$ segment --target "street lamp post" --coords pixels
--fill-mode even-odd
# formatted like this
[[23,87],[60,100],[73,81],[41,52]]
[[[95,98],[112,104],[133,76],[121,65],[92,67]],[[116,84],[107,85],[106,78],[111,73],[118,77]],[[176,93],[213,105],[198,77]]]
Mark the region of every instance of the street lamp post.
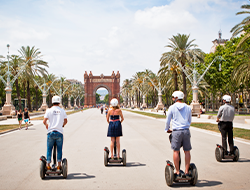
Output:
[[[0,78],[4,84],[5,85],[6,97],[6,101],[2,109],[2,114],[5,115],[15,115],[15,108],[12,103],[11,100],[12,89],[12,85],[13,85],[15,81],[23,71],[25,68],[25,67],[29,61],[26,62],[20,69],[18,73],[14,76],[10,71],[10,66],[9,57],[10,59],[9,53],[9,49],[10,45],[8,44],[7,43],[8,53],[7,57],[8,61],[7,65],[8,71],[4,74],[7,75],[7,81],[4,80],[3,76],[0,76]],[[10,78],[11,74],[13,77],[13,79],[11,81]]]
[[[192,74],[193,74],[193,78],[190,77],[187,72],[185,68],[182,67],[181,63],[174,58],[175,60],[181,68],[189,80],[192,85],[193,97],[192,103],[190,105],[192,110],[192,114],[194,115],[198,115],[200,112],[200,105],[198,100],[198,96],[199,84],[215,60],[217,59],[221,61],[221,60],[225,60],[220,56],[216,56],[213,60],[208,66],[198,80],[197,77],[198,73],[196,69],[196,64],[197,64],[194,59],[194,68]],[[221,70],[221,66],[219,66],[219,70]]]
[[[157,111],[164,108],[164,106],[162,102],[162,92],[165,88],[166,86],[163,88],[161,87],[160,80],[159,81],[157,87],[149,76],[146,76],[151,82],[157,91],[158,93],[158,103],[156,107],[154,109],[158,110]],[[171,80],[173,78],[171,78],[167,81],[166,85],[168,85],[168,84]]]
[[[46,83],[44,79],[44,82],[40,87],[38,83],[35,79],[33,79],[36,84],[41,91],[42,92],[43,102],[41,106],[38,110],[41,111],[45,111],[48,107],[47,102],[46,104],[47,93],[48,91],[56,80],[53,81],[50,85],[49,87]],[[46,90],[47,85],[48,86],[48,88]]]
[[[63,93],[62,92],[61,85],[61,81],[60,81],[59,92],[56,90],[54,86],[52,86],[56,93],[60,96],[61,102],[60,101],[60,106],[63,107],[62,102],[62,98],[65,93],[72,84],[68,84],[70,85],[65,89]],[[61,79],[57,79],[59,80]]]

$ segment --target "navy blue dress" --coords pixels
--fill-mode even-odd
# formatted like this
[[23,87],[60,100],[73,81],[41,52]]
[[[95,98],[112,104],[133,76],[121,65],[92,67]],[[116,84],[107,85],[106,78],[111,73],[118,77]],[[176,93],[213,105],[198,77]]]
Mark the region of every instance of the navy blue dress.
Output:
[[122,136],[122,128],[121,123],[119,119],[120,116],[118,115],[111,115],[110,118],[110,120],[118,120],[116,121],[110,121],[109,124],[107,136],[110,137],[118,137]]

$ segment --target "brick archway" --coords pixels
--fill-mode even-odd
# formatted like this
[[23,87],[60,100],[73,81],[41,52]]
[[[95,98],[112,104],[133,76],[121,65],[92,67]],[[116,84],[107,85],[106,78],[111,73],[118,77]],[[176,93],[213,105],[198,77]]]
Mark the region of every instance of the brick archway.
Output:
[[91,70],[88,76],[87,71],[85,71],[84,78],[85,97],[84,102],[84,107],[91,107],[96,106],[96,91],[100,88],[102,87],[107,89],[109,93],[109,103],[112,98],[117,98],[120,104],[120,74],[118,70],[116,75],[114,72],[115,71],[113,71],[111,76],[105,76],[102,74],[99,76],[93,76]]

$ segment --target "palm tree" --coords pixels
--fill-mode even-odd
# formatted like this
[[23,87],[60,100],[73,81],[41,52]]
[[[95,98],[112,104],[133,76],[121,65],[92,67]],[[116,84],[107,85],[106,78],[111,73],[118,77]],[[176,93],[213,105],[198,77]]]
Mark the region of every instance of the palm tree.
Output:
[[[170,40],[170,43],[166,46],[165,47],[171,48],[171,54],[176,60],[180,62],[184,70],[185,68],[187,63],[190,62],[191,62],[192,59],[196,58],[200,61],[204,60],[203,59],[203,53],[201,49],[197,48],[196,49],[197,45],[192,43],[196,40],[195,39],[188,41],[190,35],[183,34],[179,34],[179,32],[176,36],[172,35],[174,36],[168,40]],[[184,72],[182,71],[183,86],[184,100],[186,102],[187,93],[186,88],[186,77]],[[169,59],[167,56],[166,58],[167,60],[166,59],[167,63]]]
[[[60,77],[60,81],[61,87],[60,85],[61,90],[61,94],[63,94],[64,89],[64,83],[67,81],[65,79],[67,78],[62,76]],[[62,95],[61,99],[62,103],[63,106],[63,95]]]
[[43,67],[48,67],[48,63],[42,60],[41,59],[42,56],[41,53],[38,48],[36,50],[34,45],[31,49],[28,45],[27,47],[22,46],[20,50],[18,50],[25,62],[28,62],[25,69],[25,75],[27,83],[27,93],[28,107],[30,111],[32,111],[31,108],[30,87],[30,82],[35,75],[39,75],[40,74],[44,76],[47,72],[45,68]]
[[177,91],[178,89],[178,74],[180,71],[180,69],[174,58],[175,58],[174,55],[175,55],[173,51],[168,52],[164,53],[163,54],[160,60],[161,61],[160,65],[161,67],[158,73],[161,78],[170,78],[171,76],[171,71],[173,76],[172,76],[174,83],[174,90]]
[[[12,68],[12,74],[15,76],[19,71],[21,66],[24,62],[21,58],[20,56],[15,55],[11,55],[10,58],[10,64]],[[18,77],[15,81],[16,91],[17,91],[18,105],[19,109],[22,109],[21,104],[20,88],[19,87],[19,79]]]
[[[53,74],[48,74],[45,78],[45,79],[46,84],[49,88],[51,84],[54,80],[56,80],[57,77]],[[49,99],[48,103],[49,101],[48,106],[51,107],[52,105],[52,91],[50,87],[49,92]]]
[[[232,28],[230,32],[232,33],[232,37],[234,37],[243,32],[247,31],[250,27],[250,16],[248,16],[245,18],[239,23]],[[246,9],[246,11],[241,11],[236,13],[236,15],[246,14],[250,14],[249,8],[250,10],[250,5],[248,4],[243,5],[241,7],[242,9]]]

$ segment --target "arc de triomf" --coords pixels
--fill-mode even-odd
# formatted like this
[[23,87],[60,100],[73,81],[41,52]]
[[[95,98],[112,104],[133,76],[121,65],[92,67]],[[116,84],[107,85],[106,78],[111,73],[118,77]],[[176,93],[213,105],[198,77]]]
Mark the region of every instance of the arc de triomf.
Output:
[[118,70],[116,75],[114,72],[115,71],[113,71],[111,76],[105,76],[102,74],[99,76],[93,76],[91,70],[88,76],[87,71],[85,71],[84,78],[85,97],[84,102],[84,107],[91,107],[96,106],[96,91],[100,88],[105,88],[108,90],[109,96],[109,103],[112,98],[117,98],[120,104],[120,74]]

